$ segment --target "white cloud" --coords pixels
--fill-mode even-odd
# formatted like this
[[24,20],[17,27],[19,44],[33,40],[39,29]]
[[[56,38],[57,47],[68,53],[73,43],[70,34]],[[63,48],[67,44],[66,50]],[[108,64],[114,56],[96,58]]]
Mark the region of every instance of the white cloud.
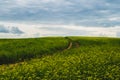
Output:
[[20,35],[14,34],[5,34],[1,33],[3,34],[0,33],[0,38],[18,38],[23,37],[23,38],[27,37],[25,38],[30,37],[36,37],[51,36],[72,36],[70,35],[77,36],[103,36],[112,37],[116,37],[118,36],[118,32],[120,32],[120,26],[110,27],[93,27],[77,26],[73,25],[57,24],[41,24],[35,23],[37,24],[25,23],[21,23],[5,22],[0,22],[0,24],[2,24],[6,26],[17,26],[18,28],[24,32],[25,33]]
[[112,17],[108,19],[111,21],[120,21],[120,17]]

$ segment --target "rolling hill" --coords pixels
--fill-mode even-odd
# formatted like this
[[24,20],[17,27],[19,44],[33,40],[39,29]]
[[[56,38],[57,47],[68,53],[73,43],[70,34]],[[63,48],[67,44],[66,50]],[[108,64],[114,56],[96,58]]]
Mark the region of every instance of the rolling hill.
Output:
[[94,37],[48,37],[44,38],[40,38],[22,39],[0,39],[0,80],[79,80],[120,80],[120,38],[116,38]]

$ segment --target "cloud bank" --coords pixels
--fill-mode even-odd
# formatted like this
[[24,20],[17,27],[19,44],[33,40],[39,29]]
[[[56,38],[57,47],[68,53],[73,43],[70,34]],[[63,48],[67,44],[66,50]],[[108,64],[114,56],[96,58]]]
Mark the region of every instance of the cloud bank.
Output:
[[[49,36],[59,36],[74,35],[93,36],[106,36],[119,37],[120,35],[120,4],[120,0],[74,0],[1,0],[0,3],[0,24],[1,22],[0,29],[0,37],[9,37],[9,36],[14,37],[30,37]],[[10,28],[8,27],[4,27],[6,26],[10,26]]]
[[0,33],[7,33],[18,34],[22,34],[25,33],[18,28],[19,27],[13,27],[12,25],[12,27],[1,25],[0,26]]
[[[52,36],[93,36],[108,37],[120,37],[120,26],[108,27],[86,27],[82,26],[70,25],[60,24],[62,25],[58,24],[39,24],[27,23],[29,24],[23,23],[17,23],[1,22],[0,24],[4,24],[4,25],[2,28],[0,25],[0,38],[25,38],[34,37],[32,38],[37,37]],[[10,28],[8,27],[4,27],[7,26],[11,26]],[[11,27],[13,26],[18,26],[16,27]]]
[[12,0],[1,0],[0,3],[0,19],[3,20],[13,20],[23,21],[21,20],[28,21],[35,21],[47,23],[59,23],[70,24],[74,24],[83,26],[87,26],[87,27],[91,26],[95,26],[99,27],[100,26],[107,27],[116,26],[120,26],[120,16],[119,18],[120,12],[120,0],[84,0],[48,0]]

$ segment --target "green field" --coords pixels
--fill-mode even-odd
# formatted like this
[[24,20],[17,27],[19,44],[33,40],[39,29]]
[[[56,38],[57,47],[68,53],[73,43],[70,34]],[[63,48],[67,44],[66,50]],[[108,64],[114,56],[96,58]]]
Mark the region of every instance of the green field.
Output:
[[120,38],[114,38],[84,37],[48,37],[44,38],[40,38],[22,39],[1,39],[0,42],[0,80],[120,80]]

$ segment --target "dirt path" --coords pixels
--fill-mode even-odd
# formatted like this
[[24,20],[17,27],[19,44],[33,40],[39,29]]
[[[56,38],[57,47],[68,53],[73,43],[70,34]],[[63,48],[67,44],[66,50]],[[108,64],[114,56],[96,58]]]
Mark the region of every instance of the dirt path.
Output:
[[65,39],[67,39],[69,43],[68,47],[64,50],[67,50],[72,48],[76,48],[80,46],[78,42],[74,42],[73,40],[68,37],[65,37]]
[[71,49],[73,44],[74,43],[70,42],[68,48],[66,49]]

